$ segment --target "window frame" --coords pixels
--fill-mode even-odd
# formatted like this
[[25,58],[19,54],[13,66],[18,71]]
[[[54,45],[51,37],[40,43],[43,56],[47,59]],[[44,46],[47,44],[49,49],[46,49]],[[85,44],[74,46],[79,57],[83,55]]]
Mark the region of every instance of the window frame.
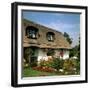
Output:
[[[37,37],[38,29],[36,27],[32,26],[28,26],[27,28],[26,26],[26,36],[29,38],[33,39],[37,39]],[[35,37],[33,37],[34,34]],[[32,32],[34,33],[29,33]],[[30,36],[30,34],[31,34],[31,35]]]
[[[53,42],[55,39],[55,34],[52,32],[47,32],[46,36],[47,40]],[[51,38],[52,36],[52,40]]]

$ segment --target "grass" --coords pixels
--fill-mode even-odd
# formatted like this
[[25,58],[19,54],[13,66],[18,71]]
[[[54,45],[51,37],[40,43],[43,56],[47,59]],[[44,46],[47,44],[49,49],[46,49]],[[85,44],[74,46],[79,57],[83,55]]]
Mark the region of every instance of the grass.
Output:
[[[57,73],[53,72],[54,73],[46,72],[45,72],[34,70],[31,68],[25,68],[23,71],[23,77],[30,77],[43,76],[50,76],[57,75]],[[59,74],[60,74],[60,73],[59,72]]]

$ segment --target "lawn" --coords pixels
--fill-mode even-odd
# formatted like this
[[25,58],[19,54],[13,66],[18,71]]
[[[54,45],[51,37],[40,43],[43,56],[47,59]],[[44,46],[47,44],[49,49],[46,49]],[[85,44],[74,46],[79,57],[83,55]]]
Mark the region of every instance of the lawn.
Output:
[[[50,76],[57,75],[57,73],[53,72],[52,73],[48,72],[46,72],[34,70],[31,68],[27,68],[23,69],[23,75],[22,73],[23,77],[30,77],[43,76]],[[59,73],[58,73],[59,75],[61,74]]]

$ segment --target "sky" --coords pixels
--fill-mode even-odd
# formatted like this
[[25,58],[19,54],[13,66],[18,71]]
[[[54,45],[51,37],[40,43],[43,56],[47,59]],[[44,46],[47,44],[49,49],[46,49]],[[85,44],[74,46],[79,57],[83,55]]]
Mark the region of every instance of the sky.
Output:
[[78,40],[80,33],[80,14],[76,13],[71,13],[57,12],[41,12],[37,11],[39,12],[33,11],[23,11],[22,13],[22,17],[28,20],[30,20],[37,23],[45,26],[56,30],[63,33],[66,32],[70,35],[70,38],[72,38],[72,42],[73,41],[71,46],[73,47],[73,46],[77,45],[79,40]]

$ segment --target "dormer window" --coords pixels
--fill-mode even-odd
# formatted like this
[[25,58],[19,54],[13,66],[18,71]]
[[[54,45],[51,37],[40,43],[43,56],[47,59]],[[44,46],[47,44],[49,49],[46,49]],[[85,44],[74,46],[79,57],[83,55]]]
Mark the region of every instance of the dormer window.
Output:
[[26,34],[28,38],[36,39],[37,37],[37,35],[38,29],[32,26],[28,26],[26,29]]
[[48,41],[54,41],[55,37],[55,34],[52,32],[48,32],[46,36]]

